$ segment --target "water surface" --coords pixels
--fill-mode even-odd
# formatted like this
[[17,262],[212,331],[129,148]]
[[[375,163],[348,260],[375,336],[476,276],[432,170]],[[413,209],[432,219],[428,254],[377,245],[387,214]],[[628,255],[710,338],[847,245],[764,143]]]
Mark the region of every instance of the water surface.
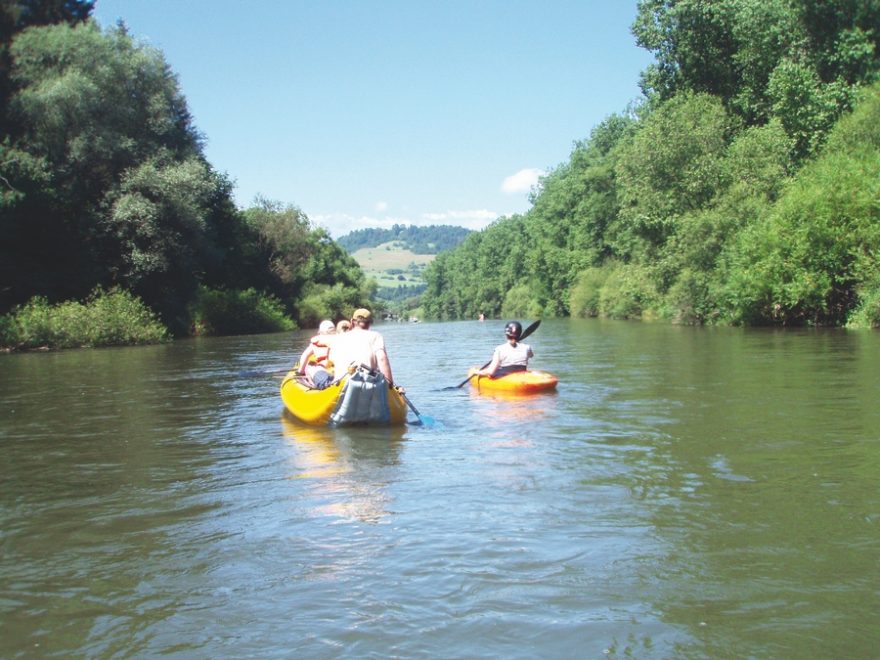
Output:
[[513,400],[442,388],[462,381],[468,366],[485,363],[503,336],[503,321],[383,325],[395,375],[427,423],[399,429],[313,429],[283,416],[276,375],[297,357],[309,333],[180,341],[167,346],[0,355],[0,656],[116,656],[481,657],[874,657],[880,636],[876,622],[880,607],[880,334],[837,331],[709,329],[577,320],[546,320],[529,340],[537,356],[531,364],[561,378],[558,393]]

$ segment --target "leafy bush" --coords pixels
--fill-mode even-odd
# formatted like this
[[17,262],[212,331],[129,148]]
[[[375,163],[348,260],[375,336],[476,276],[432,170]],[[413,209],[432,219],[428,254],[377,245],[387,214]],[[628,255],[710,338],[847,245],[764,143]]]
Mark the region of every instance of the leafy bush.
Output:
[[853,328],[880,328],[880,264],[875,263],[872,272],[858,288],[858,302],[849,316],[846,323],[846,327]]
[[700,325],[717,320],[718,314],[712,286],[711,276],[707,272],[686,268],[680,275],[665,297],[668,308],[668,314],[674,322],[691,325]]
[[862,295],[859,304],[850,316],[846,327],[857,328],[871,328],[875,329],[880,328],[880,286],[878,286]]
[[628,264],[619,266],[611,271],[600,293],[600,315],[616,319],[647,319],[655,316],[659,305],[659,298],[654,284],[651,275],[646,268]]
[[24,305],[16,308],[8,315],[0,318],[0,344],[9,349],[24,349],[41,347],[56,348],[87,347],[158,343],[169,339],[168,331],[139,299],[125,291],[106,292],[97,288],[85,303],[70,301],[54,305],[50,304],[46,298],[36,297]]
[[320,284],[313,284],[307,287],[298,306],[298,316],[302,324],[306,327],[315,327],[324,319],[335,319],[348,318],[357,307],[372,307],[366,302],[369,298],[367,291],[338,282],[334,285]]
[[793,150],[793,140],[787,136],[781,123],[777,120],[773,120],[768,125],[748,128],[735,138],[726,153],[723,164],[723,177],[731,188],[730,195],[735,197],[748,196],[775,200],[794,168],[790,154]]
[[227,291],[200,287],[197,298],[191,309],[194,333],[200,335],[229,335],[277,332],[294,329],[297,325],[285,315],[283,306],[275,297],[262,294],[253,289]]
[[874,271],[880,251],[880,210],[876,201],[880,195],[880,160],[875,149],[868,148],[845,154],[826,154],[806,168],[804,173],[779,201],[767,221],[744,232],[734,251],[735,266],[727,289],[734,301],[735,320],[741,322],[834,325],[843,324],[857,303],[857,293],[866,275]]
[[509,317],[536,317],[541,316],[542,310],[540,305],[532,296],[530,287],[526,285],[517,285],[509,290],[505,296],[501,311],[502,316]]
[[880,251],[880,152],[880,88],[875,86],[865,92],[856,110],[838,122],[821,155],[805,167],[760,221],[750,224],[728,248],[724,262],[729,271],[724,290],[732,321],[740,323],[840,325],[845,323],[871,325],[877,314],[872,307],[877,285],[878,257]]
[[588,268],[580,273],[570,292],[570,310],[572,316],[587,317],[597,317],[600,313],[601,291],[611,270],[611,266]]

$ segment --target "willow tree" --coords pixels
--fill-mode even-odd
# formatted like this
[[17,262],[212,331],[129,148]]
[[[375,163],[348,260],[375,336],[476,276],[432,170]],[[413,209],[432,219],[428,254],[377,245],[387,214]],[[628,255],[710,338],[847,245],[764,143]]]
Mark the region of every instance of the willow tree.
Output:
[[36,294],[56,300],[83,297],[96,285],[118,286],[135,292],[173,324],[179,320],[205,266],[209,226],[230,188],[203,158],[201,137],[195,128],[175,76],[159,51],[135,43],[121,26],[104,34],[92,21],[74,26],[62,25],[28,28],[17,35],[11,45],[11,78],[15,87],[7,109],[16,131],[4,139],[0,160],[5,186],[1,199],[3,241],[0,250],[3,307],[18,303]]

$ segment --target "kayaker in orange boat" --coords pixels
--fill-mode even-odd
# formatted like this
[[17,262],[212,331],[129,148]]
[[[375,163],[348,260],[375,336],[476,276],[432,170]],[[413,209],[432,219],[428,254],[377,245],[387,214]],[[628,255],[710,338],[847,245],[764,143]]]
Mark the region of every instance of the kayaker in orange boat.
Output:
[[519,342],[522,332],[522,325],[516,321],[509,321],[505,327],[506,342],[496,347],[491,361],[486,368],[474,371],[474,375],[498,378],[510,373],[527,369],[529,359],[535,356],[529,345]]

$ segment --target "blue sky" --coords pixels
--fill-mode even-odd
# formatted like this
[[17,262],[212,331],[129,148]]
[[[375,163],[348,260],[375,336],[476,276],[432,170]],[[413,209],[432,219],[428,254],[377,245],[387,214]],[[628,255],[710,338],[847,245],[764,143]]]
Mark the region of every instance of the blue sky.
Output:
[[636,15],[636,0],[551,0],[547,2],[508,0],[97,0],[94,17],[106,28],[123,19],[133,37],[162,51],[179,80],[197,128],[205,135],[207,160],[234,181],[237,205],[250,207],[257,196],[300,207],[315,224],[327,228],[335,239],[354,229],[402,224],[452,224],[480,230],[497,217],[529,210],[528,193],[538,174],[567,161],[575,141],[587,138],[592,128],[639,97],[638,76],[651,60],[650,53],[637,47],[629,29]]

